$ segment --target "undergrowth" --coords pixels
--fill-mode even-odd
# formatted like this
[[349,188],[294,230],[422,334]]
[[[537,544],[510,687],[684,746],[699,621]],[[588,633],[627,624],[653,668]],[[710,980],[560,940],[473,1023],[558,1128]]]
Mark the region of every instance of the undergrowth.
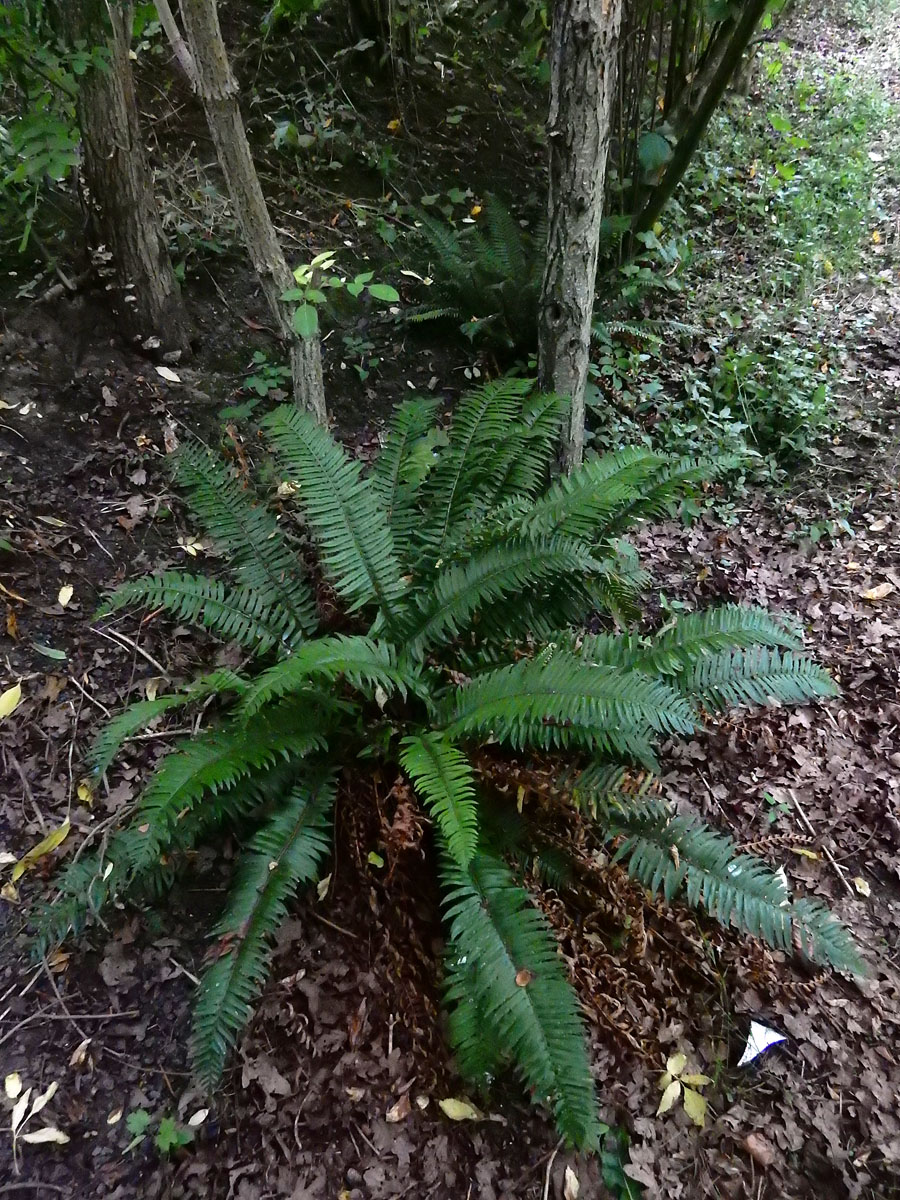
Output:
[[[645,636],[623,631],[638,619],[643,572],[623,535],[635,522],[664,513],[715,473],[711,463],[635,448],[589,459],[567,478],[549,479],[566,405],[556,397],[533,395],[530,382],[507,378],[485,385],[460,401],[449,437],[436,426],[437,402],[414,399],[398,407],[376,464],[367,475],[310,416],[286,405],[261,422],[278,486],[269,507],[250,481],[198,443],[182,446],[176,473],[191,506],[230,566],[229,581],[170,571],[125,583],[107,601],[107,612],[134,606],[161,609],[241,646],[247,658],[242,670],[217,669],[175,692],[129,706],[100,732],[91,756],[96,777],[110,770],[128,740],[165,713],[198,706],[207,721],[196,735],[176,745],[150,778],[130,818],[63,871],[58,898],[36,914],[41,950],[119,905],[166,887],[197,846],[236,835],[243,847],[198,989],[192,1038],[194,1068],[203,1086],[214,1088],[268,975],[272,940],[297,890],[319,876],[328,856],[338,782],[377,769],[385,779],[402,772],[431,829],[430,848],[443,893],[446,997],[451,1041],[461,1073],[480,1085],[512,1067],[528,1094],[551,1110],[561,1136],[578,1147],[598,1148],[602,1136],[579,1004],[549,928],[525,887],[520,849],[526,827],[494,754],[537,755],[559,775],[550,806],[579,809],[630,873],[651,891],[687,903],[786,952],[849,970],[861,966],[849,934],[822,905],[788,896],[783,880],[720,834],[668,803],[653,780],[659,739],[691,736],[709,713],[737,705],[804,702],[836,693],[829,675],[803,655],[795,632],[761,609],[730,606],[682,615]],[[317,550],[313,574],[289,538],[276,495],[297,511]],[[323,624],[321,575],[343,611],[339,634]],[[585,635],[586,619],[600,612],[608,631]],[[485,771],[480,750],[490,745],[495,766]]]

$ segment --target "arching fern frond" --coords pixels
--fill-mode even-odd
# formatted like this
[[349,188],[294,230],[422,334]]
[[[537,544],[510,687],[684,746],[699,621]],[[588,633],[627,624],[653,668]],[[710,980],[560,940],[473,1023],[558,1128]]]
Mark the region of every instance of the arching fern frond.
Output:
[[573,575],[580,577],[597,567],[588,548],[573,539],[557,537],[545,539],[509,539],[474,554],[465,563],[456,563],[444,568],[436,578],[433,589],[418,599],[418,610],[411,614],[403,631],[404,641],[412,654],[420,654],[431,644],[458,634],[470,626],[474,617],[484,606],[532,587],[542,580],[560,581]]
[[606,538],[618,535],[641,519],[657,518],[666,514],[675,501],[691,493],[697,485],[717,477],[735,465],[733,458],[723,456],[714,460],[686,458],[669,460],[654,473],[642,481],[632,493],[619,499],[606,516],[598,531],[598,536]]
[[735,651],[724,651],[698,660],[670,679],[682,694],[715,711],[745,705],[780,703],[803,703],[815,698],[834,697],[839,691],[828,673],[805,656],[789,652],[783,653],[766,645]]
[[225,554],[230,568],[241,583],[288,613],[300,629],[310,632],[316,627],[315,605],[311,594],[299,571],[297,559],[286,543],[276,519],[258,499],[236,479],[231,470],[201,443],[183,442],[175,460],[176,481],[185,488],[189,505],[209,535]]
[[409,554],[410,539],[420,519],[418,500],[420,486],[436,463],[433,444],[438,438],[435,422],[438,405],[437,400],[417,398],[402,403],[396,410],[388,427],[386,439],[369,477],[377,493],[379,502],[387,516],[398,555],[405,563]]
[[149,608],[164,608],[179,620],[199,625],[222,639],[236,641],[242,646],[262,655],[277,647],[289,646],[302,634],[309,635],[315,628],[317,619],[312,598],[301,589],[296,592],[291,610],[273,597],[269,589],[264,593],[246,585],[228,587],[221,581],[209,577],[173,572],[165,572],[128,582],[116,589],[105,601],[99,612],[101,616],[134,605]]
[[644,650],[636,654],[635,665],[650,673],[677,674],[710,654],[737,648],[756,646],[782,647],[791,650],[800,650],[799,638],[779,620],[762,608],[727,604],[718,608],[679,615],[673,622],[650,639]]
[[401,764],[437,822],[451,856],[463,867],[468,866],[475,853],[478,840],[478,813],[476,807],[473,770],[466,756],[448,741],[433,732],[405,737],[402,742]]
[[399,612],[405,590],[385,512],[379,505],[374,487],[360,476],[360,467],[311,416],[292,405],[282,405],[261,422],[272,440],[278,461],[287,477],[299,487],[299,498],[306,520],[320,544],[323,561],[337,588],[355,610],[367,604],[378,604],[388,622]]
[[561,651],[548,658],[530,659],[483,675],[457,690],[439,711],[438,718],[452,738],[486,735],[519,748],[526,745],[540,748],[579,745],[626,757],[637,755],[644,763],[648,739],[655,733],[689,733],[698,725],[692,707],[668,685],[639,673],[589,664],[570,652]]
[[624,861],[628,872],[653,892],[661,891],[668,901],[682,890],[689,905],[702,907],[725,927],[732,925],[789,953],[794,947],[794,934],[808,956],[843,970],[859,971],[862,963],[851,939],[840,923],[820,906],[806,902],[790,903],[782,880],[755,856],[737,853],[732,839],[707,827],[696,818],[675,815],[668,805],[651,797],[623,797],[608,806],[600,818],[609,834],[625,836],[615,858]]
[[137,702],[127,707],[103,727],[92,746],[89,757],[95,775],[100,778],[112,763],[125,741],[144,728],[158,716],[175,707],[181,707],[212,695],[221,695],[229,692],[240,693],[247,687],[246,681],[230,670],[222,669],[200,677],[184,691]]
[[[451,958],[456,964],[448,999],[455,1009],[462,993],[484,1021],[486,1030],[514,1063],[525,1084],[554,1111],[560,1133],[575,1147],[596,1148],[600,1130],[584,1034],[576,999],[568,981],[553,936],[524,890],[516,885],[502,861],[480,851],[465,870],[448,855],[444,860],[445,914],[450,930]],[[459,1064],[470,1068],[482,1058],[481,1050],[472,1044],[473,1023],[463,1019],[466,1013],[451,1019],[451,1029],[458,1039]]]
[[461,399],[455,414],[448,447],[444,450],[438,465],[424,486],[423,495],[428,507],[429,519],[426,537],[437,559],[443,554],[450,531],[462,518],[477,491],[492,479],[493,456],[509,428],[521,416],[523,400],[533,388],[533,380],[504,377],[485,384]]
[[417,688],[417,677],[408,665],[399,665],[392,645],[360,636],[335,635],[321,638],[298,647],[294,654],[265,671],[248,686],[242,698],[240,708],[245,716],[252,717],[273,700],[307,689],[312,681],[320,683],[331,682],[343,677],[354,687],[365,692],[373,692],[379,686],[389,693],[399,691],[404,697],[408,687]]
[[210,1090],[219,1080],[228,1054],[252,1012],[252,1005],[267,977],[271,952],[270,940],[286,916],[288,902],[301,884],[312,882],[330,846],[329,817],[334,797],[334,782],[326,777],[295,786],[279,810],[260,828],[246,852],[242,855],[226,911],[213,932],[220,939],[212,948],[214,960],[202,976],[193,1019],[192,1058],[199,1081]]

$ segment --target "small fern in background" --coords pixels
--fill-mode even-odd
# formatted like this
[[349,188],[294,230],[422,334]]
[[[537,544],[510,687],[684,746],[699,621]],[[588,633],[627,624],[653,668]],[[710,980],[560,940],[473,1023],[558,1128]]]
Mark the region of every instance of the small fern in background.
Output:
[[546,227],[540,222],[533,232],[526,231],[496,197],[488,197],[478,223],[457,229],[422,212],[417,219],[417,230],[427,255],[427,271],[433,281],[429,289],[429,302],[410,311],[406,318],[414,323],[432,320],[454,321],[467,338],[482,341],[503,354],[532,352],[537,345],[538,307],[545,255]]
[[[195,1069],[204,1086],[214,1087],[267,978],[272,938],[295,893],[324,869],[340,776],[363,772],[373,757],[385,778],[402,769],[431,825],[447,930],[446,998],[452,1042],[460,1069],[473,1081],[511,1065],[528,1093],[551,1109],[561,1135],[578,1147],[597,1148],[601,1133],[579,1006],[548,925],[529,897],[521,872],[529,830],[478,752],[484,744],[559,756],[559,806],[578,804],[636,879],[774,945],[844,969],[860,963],[845,929],[822,906],[788,899],[778,877],[695,818],[676,813],[647,787],[635,794],[623,785],[622,762],[653,771],[659,738],[692,734],[702,725],[702,711],[739,703],[794,702],[835,694],[830,677],[801,654],[793,631],[761,610],[731,606],[683,616],[651,635],[582,632],[589,616],[635,612],[642,573],[622,534],[637,521],[658,515],[711,474],[709,464],[632,449],[589,459],[568,478],[549,479],[565,405],[553,397],[532,395],[529,381],[501,378],[460,401],[449,438],[436,429],[434,402],[413,400],[399,407],[368,476],[329,434],[296,408],[280,407],[262,423],[275,465],[316,547],[321,571],[345,606],[344,634],[322,632],[311,578],[266,504],[209,451],[191,444],[182,450],[177,473],[193,509],[230,564],[233,583],[171,572],[126,584],[107,602],[110,611],[134,604],[167,609],[179,619],[239,642],[252,656],[244,672],[217,670],[177,693],[130,706],[99,734],[93,753],[95,771],[105,772],[126,740],[161,712],[217,697],[218,715],[163,759],[130,816],[93,858],[83,854],[62,876],[58,900],[37,915],[42,947],[86,926],[105,907],[159,888],[191,848],[236,830],[245,845],[198,992],[192,1041]],[[496,831],[520,827],[519,845]]]

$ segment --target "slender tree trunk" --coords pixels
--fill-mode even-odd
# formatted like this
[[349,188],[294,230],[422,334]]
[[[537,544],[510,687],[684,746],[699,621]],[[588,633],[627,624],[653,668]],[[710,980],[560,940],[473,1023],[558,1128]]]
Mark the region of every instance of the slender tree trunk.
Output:
[[115,283],[112,297],[122,333],[143,343],[156,338],[162,351],[189,353],[189,323],[170,259],[155,199],[152,178],[141,136],[129,54],[132,11],[130,3],[106,4],[104,0],[59,0],[55,7],[58,26],[69,41],[109,47],[108,69],[92,68],[80,78],[76,106],[83,147],[85,177],[100,237],[111,255]]
[[[216,0],[180,0],[189,54],[189,64],[182,50],[178,57],[201,98],[220,164],[249,255],[281,335],[289,346],[295,401],[324,423],[326,411],[319,338],[300,338],[292,325],[293,306],[281,299],[283,293],[296,284],[277,238],[256,172],[238,102],[238,86],[232,73],[219,24]],[[169,12],[164,25],[177,30]]]
[[553,14],[550,51],[551,95],[548,129],[550,146],[547,256],[540,303],[539,370],[541,387],[571,398],[571,408],[561,450],[561,463],[569,471],[583,460],[585,393],[607,158],[623,0],[556,0]]
[[730,36],[722,36],[721,44],[713,48],[698,81],[697,98],[693,108],[676,107],[671,122],[678,136],[671,159],[659,184],[653,189],[642,208],[635,215],[632,228],[636,234],[651,229],[679,184],[730,81],[739,68],[744,52],[767,6],[767,0],[746,0],[744,7],[733,24]]

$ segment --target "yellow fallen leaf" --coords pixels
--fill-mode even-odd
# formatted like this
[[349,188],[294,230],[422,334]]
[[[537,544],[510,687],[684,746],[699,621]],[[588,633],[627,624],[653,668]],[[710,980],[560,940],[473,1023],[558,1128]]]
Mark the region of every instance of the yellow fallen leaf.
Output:
[[867,881],[863,878],[858,876],[853,878],[853,883],[858,893],[867,898],[871,896],[871,888]]
[[656,1115],[659,1116],[664,1114],[670,1110],[676,1102],[681,1094],[682,1086],[677,1079],[670,1083],[663,1093]]
[[805,847],[791,847],[792,852],[796,854],[812,860],[817,861],[820,857],[818,853]]
[[18,683],[4,691],[0,696],[0,719],[7,717],[15,710],[21,701],[22,695],[21,685]]
[[567,1165],[565,1170],[564,1179],[564,1200],[577,1200],[580,1193],[580,1183],[578,1177],[571,1166]]
[[61,607],[65,608],[70,602],[74,593],[74,588],[70,585],[67,584],[60,588],[57,599]]
[[707,1107],[707,1102],[701,1094],[686,1086],[684,1090],[683,1103],[685,1112],[697,1127],[702,1127],[705,1123]]
[[396,132],[400,127],[401,123],[400,119],[396,118],[388,122],[387,127],[388,131],[392,132]]
[[680,1052],[673,1055],[667,1060],[666,1067],[666,1071],[673,1076],[679,1075],[685,1067],[687,1059],[685,1053]]
[[65,1144],[69,1142],[69,1137],[63,1132],[54,1127],[46,1127],[39,1130],[22,1134],[20,1140],[27,1143],[34,1144],[46,1143]]
[[50,1083],[46,1090],[37,1097],[34,1101],[29,1115],[29,1119],[33,1117],[38,1113],[46,1106],[56,1093],[58,1089],[58,1082],[56,1081]]
[[120,1107],[110,1113],[107,1118],[107,1124],[112,1125],[117,1124],[121,1119],[123,1115],[123,1109]]
[[442,1112],[453,1121],[474,1120],[482,1120],[484,1115],[470,1102],[453,1098],[448,1098],[439,1101],[439,1106]]
[[855,561],[851,561],[846,564],[846,570],[851,573],[859,573],[862,569],[862,565]]
[[70,823],[67,819],[60,826],[53,830],[17,862],[11,873],[11,882],[15,883],[28,870],[43,858],[59,847],[68,835],[70,828]]
[[868,601],[875,602],[887,598],[894,590],[894,585],[887,581],[882,583],[860,593],[861,597]]
[[683,1083],[695,1087],[702,1087],[712,1083],[712,1079],[704,1074],[685,1074],[680,1077]]
[[19,894],[14,884],[8,882],[0,888],[0,898],[12,904],[18,904],[19,900]]
[[4,1090],[6,1095],[10,1100],[14,1100],[21,1094],[22,1088],[21,1075],[17,1072],[13,1072],[5,1077],[4,1084]]
[[477,217],[482,211],[482,206],[477,204],[471,208],[470,213],[471,217]]
[[880,244],[882,240],[881,234],[878,230],[872,231],[872,242],[875,244]]
[[77,798],[83,803],[89,806],[93,804],[94,792],[90,782],[88,779],[82,779],[77,786]]

